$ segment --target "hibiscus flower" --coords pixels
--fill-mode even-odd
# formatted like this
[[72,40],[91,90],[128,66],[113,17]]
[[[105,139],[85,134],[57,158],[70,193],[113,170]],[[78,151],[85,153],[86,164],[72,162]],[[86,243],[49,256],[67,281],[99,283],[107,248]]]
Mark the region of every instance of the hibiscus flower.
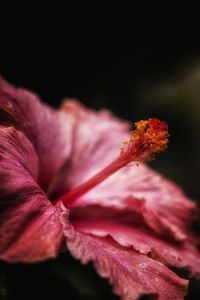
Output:
[[[198,277],[200,273],[200,257],[197,248],[198,240],[192,232],[190,226],[196,215],[196,205],[173,183],[148,167],[143,162],[150,159],[155,153],[162,151],[166,148],[168,134],[166,124],[155,119],[136,123],[136,128],[129,139],[129,123],[120,120],[104,109],[98,112],[86,108],[76,101],[65,101],[58,111],[42,103],[36,95],[28,91],[12,86],[1,78],[0,83],[0,222],[0,258],[8,262],[36,262],[55,257],[61,252],[67,250],[84,264],[92,260],[99,275],[108,279],[113,287],[113,291],[123,299],[138,299],[143,295],[153,295],[162,300],[173,299],[183,299],[187,291],[188,281],[175,274],[170,268],[174,266],[187,269],[193,276]],[[119,147],[121,141],[125,141],[120,154]]]

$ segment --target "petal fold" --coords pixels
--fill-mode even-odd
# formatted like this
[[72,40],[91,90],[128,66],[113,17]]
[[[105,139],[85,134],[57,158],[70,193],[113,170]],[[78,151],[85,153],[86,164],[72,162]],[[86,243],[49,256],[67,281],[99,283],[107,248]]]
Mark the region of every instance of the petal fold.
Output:
[[67,246],[74,257],[81,260],[81,262],[85,264],[93,260],[96,269],[101,277],[108,278],[110,283],[113,287],[114,292],[125,300],[133,299],[139,299],[143,294],[156,295],[158,300],[169,300],[174,299],[179,300],[184,299],[187,289],[188,280],[181,279],[174,273],[161,263],[145,255],[139,253],[133,249],[129,248],[125,248],[121,246],[112,239],[108,237],[99,237],[89,234],[84,234],[74,229],[74,228],[68,220],[68,212],[65,208],[62,214],[62,221],[64,228],[64,232],[67,239]]
[[139,215],[133,215],[131,211],[120,209],[112,209],[95,206],[85,208],[75,208],[71,210],[70,219],[75,229],[84,234],[91,234],[98,237],[104,237],[111,236],[117,243],[123,247],[131,247],[140,253],[147,255],[152,258],[159,261],[168,266],[187,269],[193,276],[193,277],[200,278],[200,254],[197,248],[197,241],[191,238],[181,242],[177,242],[172,239],[165,239],[148,227]]
[[0,76],[0,123],[4,126],[13,126],[17,129],[23,131],[33,144],[39,158],[39,182],[42,188],[46,189],[69,155],[71,137],[70,122],[67,123],[66,116],[63,112],[57,111],[42,103],[39,98],[33,93],[21,88],[16,88],[8,83]]
[[0,258],[9,261],[25,261],[29,262],[42,260],[56,255],[60,248],[63,238],[62,228],[59,217],[59,208],[52,207],[51,203],[36,182],[38,174],[38,157],[32,144],[22,132],[17,130],[13,127],[0,127],[0,182],[1,180],[0,190]]

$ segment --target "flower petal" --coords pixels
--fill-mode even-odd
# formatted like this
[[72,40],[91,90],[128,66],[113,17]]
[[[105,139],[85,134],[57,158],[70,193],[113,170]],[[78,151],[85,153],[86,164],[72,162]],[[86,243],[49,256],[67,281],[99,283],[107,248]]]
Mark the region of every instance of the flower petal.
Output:
[[99,238],[89,234],[83,234],[75,230],[68,220],[68,211],[65,209],[62,215],[62,220],[64,227],[64,232],[67,238],[67,246],[74,257],[80,259],[82,263],[86,264],[90,261],[93,261],[96,269],[101,277],[108,278],[113,287],[114,292],[119,295],[125,300],[132,299],[138,299],[143,295],[157,295],[159,300],[167,300],[174,299],[179,300],[184,298],[187,290],[187,280],[182,279],[180,278],[161,263],[137,252],[130,248],[124,248],[119,245],[110,238],[104,237]]
[[122,136],[127,136],[129,124],[125,121],[123,122],[116,118],[107,110],[102,110],[98,113],[86,108],[77,101],[73,100],[63,102],[62,110],[66,115],[67,120],[71,123],[72,128],[72,148],[70,160],[66,162],[66,164],[59,175],[59,179],[52,192],[52,195],[57,196],[78,184],[86,180],[109,163],[118,155]]
[[188,199],[178,187],[151,170],[146,165],[141,165],[137,166],[130,166],[121,170],[113,175],[104,182],[80,198],[75,204],[77,206],[84,206],[94,204],[98,204],[104,206],[110,206],[122,208],[128,208],[133,210],[140,211],[149,226],[159,233],[172,237],[177,240],[182,240],[186,239],[186,227],[193,221],[196,214],[196,207],[194,203]]
[[175,242],[169,239],[164,239],[157,234],[152,230],[146,226],[144,222],[139,215],[134,215],[129,211],[123,209],[105,208],[97,206],[87,206],[87,208],[75,208],[71,209],[70,216],[71,221],[76,230],[85,234],[91,234],[98,237],[103,237],[110,236],[119,244],[124,247],[129,247],[131,246],[136,250],[142,254],[145,254],[161,262],[166,265],[188,269],[194,277],[200,277],[200,254],[197,249],[196,241],[193,239],[182,242]]
[[36,182],[38,171],[38,158],[31,143],[21,131],[17,131],[14,127],[0,127],[0,178],[1,182],[0,191],[0,258],[9,261],[33,261],[42,260],[49,257],[54,257],[58,252],[63,239],[62,229],[59,217],[59,208],[53,207],[48,199]]
[[66,121],[66,116],[64,113],[52,109],[46,105],[41,103],[38,97],[34,94],[24,89],[16,88],[5,81],[0,77],[0,109],[1,123],[5,126],[14,126],[18,129],[24,131],[35,147],[39,160],[39,182],[42,187],[46,188],[69,155],[70,147],[70,123]]
[[[110,207],[127,208],[140,211],[149,226],[159,233],[167,235],[172,237],[176,240],[182,240],[186,239],[186,228],[193,219],[196,213],[196,207],[194,203],[190,201],[179,187],[152,170],[144,164],[137,165],[133,163],[117,172],[77,200],[72,206],[85,206],[95,204]],[[63,108],[69,119],[73,120],[74,125],[74,138],[72,155],[70,162],[63,170],[60,183],[64,190],[72,189],[84,182],[114,160],[119,154],[119,146],[122,141],[127,140],[128,130],[128,124],[117,119],[107,112],[103,111],[97,112],[87,109],[78,103],[69,101],[64,103]]]

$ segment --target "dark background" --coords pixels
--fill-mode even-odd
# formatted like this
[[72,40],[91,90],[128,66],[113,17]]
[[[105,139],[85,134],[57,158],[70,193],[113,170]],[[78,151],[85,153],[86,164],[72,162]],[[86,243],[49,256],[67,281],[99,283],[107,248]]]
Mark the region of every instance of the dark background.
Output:
[[[190,197],[199,200],[200,196],[199,186],[200,150],[199,132],[200,124],[200,25],[199,16],[195,14],[196,8],[175,11],[174,7],[152,7],[148,7],[144,4],[142,9],[118,4],[84,5],[74,3],[73,7],[67,4],[63,7],[50,5],[38,8],[30,4],[25,7],[26,11],[10,4],[9,8],[2,12],[0,46],[0,72],[5,78],[18,86],[22,86],[37,92],[43,100],[56,107],[64,97],[74,97],[79,99],[86,105],[96,109],[107,107],[120,117],[135,121],[139,119],[151,117],[158,117],[168,122],[170,130],[171,139],[168,151],[150,164],[155,168],[181,185]],[[1,264],[0,289],[0,299],[109,299],[115,299],[105,281],[98,278],[91,266],[83,267],[72,259],[68,254],[63,254],[57,260],[34,265],[17,265]],[[198,283],[194,281],[191,286],[187,299],[200,299],[200,288]]]

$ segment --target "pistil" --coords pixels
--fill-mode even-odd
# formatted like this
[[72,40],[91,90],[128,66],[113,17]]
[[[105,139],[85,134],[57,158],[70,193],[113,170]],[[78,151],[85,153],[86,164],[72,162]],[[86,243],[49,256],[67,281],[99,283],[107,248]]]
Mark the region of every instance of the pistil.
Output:
[[61,201],[66,207],[76,201],[76,200],[102,182],[117,171],[131,162],[136,161],[141,162],[148,161],[154,158],[154,155],[159,152],[163,152],[167,148],[168,138],[168,130],[166,122],[162,122],[158,119],[150,119],[145,121],[135,122],[135,130],[131,132],[129,141],[124,141],[121,149],[119,157],[112,162],[107,166],[101,170],[87,181],[79,185],[69,192],[56,199],[54,203]]

